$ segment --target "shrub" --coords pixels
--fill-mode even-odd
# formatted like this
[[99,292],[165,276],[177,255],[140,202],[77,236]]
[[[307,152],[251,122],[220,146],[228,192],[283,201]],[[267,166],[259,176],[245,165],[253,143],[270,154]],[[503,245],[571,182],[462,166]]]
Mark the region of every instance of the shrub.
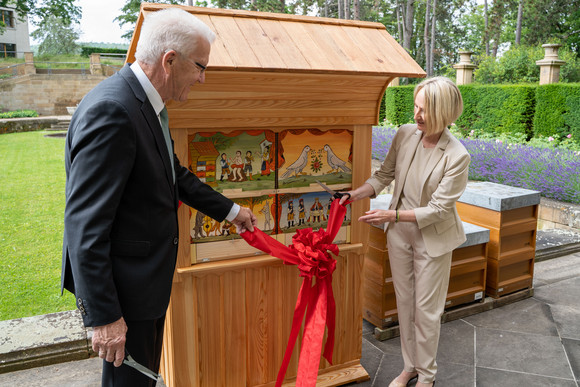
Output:
[[530,139],[532,135],[532,125],[534,113],[534,87],[523,85],[503,85],[493,86],[463,85],[460,88],[464,101],[464,111],[456,123],[460,130],[465,133],[471,130],[497,135],[502,133],[523,134]]
[[499,58],[484,55],[474,58],[475,63],[479,66],[474,72],[474,82],[480,84],[499,84],[512,83],[512,84],[525,82],[536,83],[539,81],[540,71],[539,67],[534,63],[538,60],[542,59],[544,51],[542,47],[515,46],[506,52]]
[[36,111],[32,110],[18,110],[16,111],[12,111],[1,113],[0,114],[0,118],[13,118],[32,117],[38,117],[38,113]]
[[127,49],[110,48],[100,47],[85,46],[81,47],[81,56],[85,57],[89,57],[92,53],[110,53],[125,54],[127,53]]
[[[479,66],[474,72],[474,83],[479,84],[507,84],[530,83],[538,83],[540,76],[540,67],[536,65],[536,61],[544,58],[544,49],[540,46],[514,46],[507,51],[500,57],[487,56],[483,55],[474,57],[474,62]],[[575,53],[571,51],[566,47],[562,47],[559,51],[559,58],[566,62],[560,69],[560,81],[565,83],[570,82],[580,82],[580,61]]]
[[385,93],[385,118],[397,126],[411,122],[413,120],[414,102],[413,97],[414,85],[409,86],[404,86],[388,87]]
[[536,106],[533,124],[534,130],[534,136],[555,137],[564,138],[570,133],[576,141],[580,140],[580,84],[551,84],[537,87],[536,94]]

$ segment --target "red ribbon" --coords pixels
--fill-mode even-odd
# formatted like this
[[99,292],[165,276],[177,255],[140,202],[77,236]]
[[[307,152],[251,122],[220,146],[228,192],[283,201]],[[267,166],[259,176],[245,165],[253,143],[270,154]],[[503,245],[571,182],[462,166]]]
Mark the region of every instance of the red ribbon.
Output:
[[[291,331],[283,361],[277,377],[276,387],[281,386],[297,339],[304,316],[306,314],[303,339],[299,360],[296,386],[315,386],[318,372],[323,337],[326,325],[328,333],[323,355],[328,362],[332,364],[335,330],[335,313],[336,309],[332,286],[332,274],[336,267],[336,260],[330,256],[329,251],[335,255],[339,253],[338,246],[332,243],[341,226],[347,211],[345,206],[339,204],[339,200],[335,199],[332,203],[329,215],[327,230],[319,229],[316,233],[311,228],[299,229],[293,237],[292,245],[286,246],[255,227],[254,233],[247,231],[241,234],[248,244],[284,261],[284,264],[292,264],[297,266],[303,279],[295,308]],[[313,286],[312,278],[317,278]]]

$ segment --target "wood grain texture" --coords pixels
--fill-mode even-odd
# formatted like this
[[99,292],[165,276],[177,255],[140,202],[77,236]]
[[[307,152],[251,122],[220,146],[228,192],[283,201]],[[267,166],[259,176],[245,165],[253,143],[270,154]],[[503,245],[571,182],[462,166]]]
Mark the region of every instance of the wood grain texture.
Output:
[[[260,12],[177,6],[197,16],[216,33],[215,54],[211,56],[211,69],[267,70],[274,69],[308,72],[317,71],[368,74],[380,74],[394,76],[424,77],[425,73],[410,56],[388,33],[383,24],[356,21]],[[140,16],[166,8],[167,5],[155,4],[143,4]],[[132,44],[128,53],[128,58],[133,59],[136,46]],[[352,61],[355,57],[370,59]],[[351,38],[345,39],[345,33]],[[138,23],[137,30],[142,26]]]
[[536,234],[538,211],[538,205],[524,207],[503,211],[495,211],[463,203],[457,203],[458,212],[462,219],[471,223],[490,229],[490,238],[487,254],[486,294],[497,298],[532,286],[536,243]]

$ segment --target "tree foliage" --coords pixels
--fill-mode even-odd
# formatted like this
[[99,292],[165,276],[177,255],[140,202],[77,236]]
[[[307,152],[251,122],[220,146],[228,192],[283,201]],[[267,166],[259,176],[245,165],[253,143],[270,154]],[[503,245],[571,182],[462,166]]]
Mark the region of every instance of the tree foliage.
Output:
[[[82,11],[80,7],[75,5],[75,0],[44,0],[40,1],[28,0],[0,0],[0,6],[4,7],[9,6],[14,8],[18,18],[22,20],[28,15],[30,22],[38,28],[30,34],[35,39],[41,40],[39,51],[41,53],[52,53],[56,54],[65,53],[73,53],[76,49],[75,40],[79,39],[79,32],[75,29],[75,25],[79,22],[82,15]],[[0,35],[6,27],[0,23]]]
[[[487,0],[483,2],[479,0],[197,0],[194,5],[224,8],[305,15],[371,21],[384,24],[389,32],[430,75],[454,75],[452,65],[458,62],[458,50],[474,51],[484,66],[492,67],[492,59],[484,59],[486,52],[493,57],[503,56],[505,52],[516,46],[516,31],[520,25],[519,45],[539,47],[545,43],[562,43],[573,58],[580,53],[580,1],[558,0]],[[117,20],[123,25],[134,26],[138,16],[141,0],[127,0]],[[511,74],[525,73],[526,81],[535,77],[536,69],[512,71]],[[184,4],[186,0],[159,0],[159,3]],[[512,56],[524,55],[522,51],[516,51]],[[132,31],[124,36],[130,39]]]
[[[530,83],[538,83],[540,76],[540,67],[536,65],[536,61],[544,58],[544,49],[540,46],[522,46],[516,46],[507,51],[499,58],[483,55],[474,57],[474,60],[478,67],[474,72],[474,82],[482,84]],[[559,57],[566,62],[560,69],[560,82],[580,82],[580,61],[575,53],[566,47],[560,48]]]
[[41,41],[38,50],[41,55],[47,54],[51,55],[68,54],[74,54],[78,48],[76,41],[79,37],[79,32],[72,26],[66,24],[66,21],[54,15],[50,15],[36,30],[31,33],[31,36],[35,39]]
[[82,15],[82,11],[80,7],[75,5],[75,0],[43,0],[39,1],[31,0],[0,0],[0,7],[13,7],[19,18],[23,18],[28,15],[34,25],[41,25],[46,22],[50,15],[62,19],[63,23],[68,26],[74,23],[78,23]]

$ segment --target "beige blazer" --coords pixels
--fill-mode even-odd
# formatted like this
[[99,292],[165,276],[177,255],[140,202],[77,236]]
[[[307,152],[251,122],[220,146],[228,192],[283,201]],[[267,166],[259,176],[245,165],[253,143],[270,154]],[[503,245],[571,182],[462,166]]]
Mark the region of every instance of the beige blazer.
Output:
[[[382,165],[367,182],[374,188],[375,196],[395,179],[395,187],[389,209],[397,209],[403,187],[407,179],[420,179],[421,189],[420,207],[414,209],[418,225],[423,237],[427,252],[432,257],[437,257],[451,251],[463,243],[466,239],[462,224],[456,209],[456,202],[465,190],[468,178],[468,168],[471,160],[466,148],[445,128],[424,169],[423,173],[419,176],[409,176],[408,171],[422,133],[415,124],[408,124],[400,127],[394,138],[385,160]],[[389,226],[387,222],[384,227],[385,232]]]

